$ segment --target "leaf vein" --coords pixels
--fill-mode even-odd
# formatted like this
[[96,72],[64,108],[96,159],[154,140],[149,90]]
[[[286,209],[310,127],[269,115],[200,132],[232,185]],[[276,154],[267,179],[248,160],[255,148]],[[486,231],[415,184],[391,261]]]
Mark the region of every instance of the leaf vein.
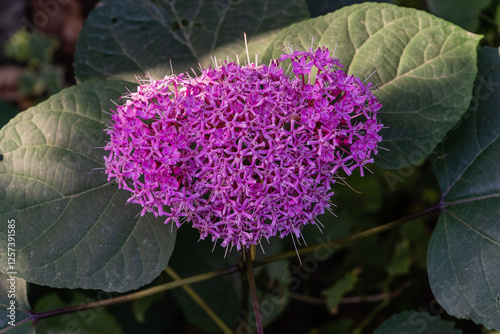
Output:
[[109,30],[112,36],[117,44],[120,48],[123,54],[128,58],[132,60],[139,69],[143,72],[147,72],[142,65],[137,59],[127,52],[127,49],[125,48],[124,47],[117,36],[113,28],[114,27],[109,27]]
[[196,58],[197,62],[201,62],[200,61],[199,57],[192,44],[191,43],[190,37],[187,33],[183,26],[182,21],[176,9],[175,10],[174,2],[172,1],[168,1],[170,2],[167,2],[170,6],[172,13],[177,21],[178,24],[183,35],[184,35],[185,41],[181,40],[175,33],[172,33],[172,36],[178,41],[187,46],[190,50],[193,56]]
[[452,257],[451,256],[452,252],[450,248],[449,238],[448,231],[448,227],[447,218],[445,214],[444,216],[445,236],[447,247],[448,252],[448,257],[450,261],[451,267],[452,265],[454,275],[459,289],[460,289],[462,297],[473,310],[474,308],[471,303],[468,299],[457,275],[457,271]]
[[495,143],[499,137],[495,138],[494,138],[481,149],[479,149],[476,155],[471,158],[470,162],[463,169],[453,182],[443,194],[443,197],[446,197],[447,195],[459,180],[460,181],[465,172],[473,165],[478,158],[487,148]]
[[467,227],[472,231],[474,232],[483,238],[493,243],[498,246],[500,246],[500,242],[495,240],[491,237],[485,233],[477,229],[476,229],[467,223],[467,222],[460,218],[458,216],[447,210],[445,212]]
[[[484,238],[481,242],[480,246],[481,260],[481,266],[483,270],[484,277],[489,289],[492,296],[494,296],[493,286],[490,281],[485,269],[484,256],[483,256],[485,252],[483,252],[484,246]],[[497,314],[500,314],[500,303],[494,303],[496,304]]]

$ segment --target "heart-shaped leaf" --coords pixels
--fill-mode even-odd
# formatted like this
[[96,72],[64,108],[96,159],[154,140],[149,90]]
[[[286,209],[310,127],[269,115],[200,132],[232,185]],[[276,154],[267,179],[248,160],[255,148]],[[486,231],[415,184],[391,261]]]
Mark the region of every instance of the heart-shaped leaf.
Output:
[[472,97],[472,87],[477,72],[476,63],[476,47],[481,37],[470,33],[450,23],[422,11],[385,4],[366,3],[347,7],[327,15],[295,24],[281,32],[267,50],[263,60],[280,57],[282,47],[293,43],[294,47],[304,48],[326,46],[340,59],[347,73],[366,79],[377,85],[376,95],[383,105],[380,117],[386,128],[380,132],[383,138],[382,146],[389,150],[380,152],[375,162],[385,168],[400,168],[420,160],[428,155],[466,111]]
[[500,58],[498,49],[482,48],[479,54],[479,74],[475,84],[473,103],[459,125],[439,146],[432,158],[432,164],[443,194],[443,210],[430,242],[428,250],[428,269],[430,285],[436,298],[449,314],[462,318],[469,318],[488,327],[500,328],[500,156],[500,125],[495,118],[500,116]]
[[[30,282],[57,287],[99,289],[110,291],[125,291],[135,289],[154,280],[167,265],[175,242],[175,229],[150,215],[136,217],[142,208],[137,205],[125,205],[129,194],[125,191],[119,190],[116,184],[108,184],[103,168],[105,151],[98,148],[105,146],[105,136],[103,130],[109,123],[109,115],[103,112],[114,106],[110,100],[117,101],[122,93],[136,85],[122,81],[95,81],[66,89],[48,100],[18,115],[0,131],[0,152],[3,156],[0,166],[0,221],[15,220],[17,233],[16,246],[17,257],[16,266],[19,276]],[[0,270],[7,272],[7,224],[0,224]]]
[[93,11],[86,22],[78,40],[74,64],[76,78],[81,82],[94,78],[118,78],[133,81],[135,75],[141,75],[148,72],[157,79],[171,73],[171,60],[175,72],[179,73],[201,66],[206,66],[212,63],[210,56],[234,58],[234,54],[239,54],[240,59],[247,59],[243,37],[245,31],[249,38],[249,55],[258,53],[262,55],[278,31],[286,26],[309,17],[305,0],[219,0],[213,1],[191,0],[173,1],[103,0]]

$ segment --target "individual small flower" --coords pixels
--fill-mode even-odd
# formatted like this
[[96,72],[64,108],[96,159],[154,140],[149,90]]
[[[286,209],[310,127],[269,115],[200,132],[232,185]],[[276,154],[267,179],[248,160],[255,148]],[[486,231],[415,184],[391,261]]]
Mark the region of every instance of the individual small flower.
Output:
[[311,107],[307,107],[301,111],[301,118],[302,122],[311,128],[315,128],[316,124],[316,123],[320,118],[319,112],[318,114],[315,109]]
[[302,91],[302,95],[304,98],[313,100],[321,98],[323,94],[322,90],[319,84],[317,84],[313,85],[315,86],[308,84],[303,87]]
[[307,61],[306,57],[303,57],[299,58],[299,61],[294,61],[292,62],[293,68],[293,72],[298,75],[303,75],[308,74],[311,70],[313,65],[313,61],[307,62]]
[[[141,82],[136,92],[127,94],[125,104],[114,109],[108,133],[109,141],[105,148],[110,154],[104,158],[108,180],[116,180],[120,187],[132,193],[128,201],[142,206],[141,214],[149,212],[166,218],[166,223],[174,223],[178,226],[187,221],[200,231],[200,238],[210,237],[215,241],[220,240],[222,246],[240,249],[274,236],[300,236],[302,226],[314,223],[315,218],[331,206],[332,187],[339,173],[351,174],[358,169],[363,174],[365,164],[372,162],[381,138],[378,133],[382,127],[376,116],[381,105],[366,86],[357,78],[344,74],[338,59],[331,57],[327,48],[305,51],[293,50],[267,66],[254,64],[241,66],[233,62],[225,62],[203,70],[199,76],[171,75],[161,80],[148,79]],[[281,66],[286,59],[291,59],[294,76],[288,77]]]

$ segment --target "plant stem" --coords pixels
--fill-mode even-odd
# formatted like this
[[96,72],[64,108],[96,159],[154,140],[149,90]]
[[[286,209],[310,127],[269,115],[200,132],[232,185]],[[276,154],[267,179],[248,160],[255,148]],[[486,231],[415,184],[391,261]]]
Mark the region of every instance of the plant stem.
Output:
[[45,318],[77,312],[100,307],[109,306],[123,303],[146,297],[182,286],[210,279],[216,277],[233,273],[239,270],[239,265],[235,265],[183,279],[182,279],[157,286],[133,293],[125,295],[89,303],[85,304],[72,306],[38,313],[33,311],[29,319],[35,322]]
[[245,255],[245,251],[244,248],[241,252],[241,255],[239,263],[240,267],[240,284],[241,294],[240,311],[241,319],[244,319],[246,321],[240,321],[239,326],[236,331],[238,333],[244,333],[248,331],[245,327],[248,323],[249,311],[248,307],[249,305],[249,297],[250,293],[249,288],[248,276],[246,272]]
[[[35,322],[42,319],[55,316],[73,313],[95,308],[114,305],[123,303],[146,297],[182,286],[211,279],[216,277],[234,273],[242,269],[239,263],[231,266],[171,282],[126,295],[116,297],[80,305],[71,306],[43,312],[37,312],[31,311],[30,317],[22,320],[19,324],[29,321]],[[306,254],[320,249],[331,248],[335,248],[345,244],[353,242],[372,235],[393,229],[415,219],[433,212],[442,208],[441,203],[430,208],[406,217],[401,218],[389,223],[343,238],[317,245],[306,247],[298,250],[298,254]],[[254,302],[257,303],[255,284],[253,277],[253,266],[258,266],[284,259],[295,257],[297,254],[295,250],[280,254],[259,259],[252,263],[250,254],[247,250],[247,273],[249,276],[250,286],[255,292]],[[258,314],[260,319],[260,313],[256,311],[256,321]],[[252,278],[250,281],[250,271]],[[252,291],[252,296],[254,295],[254,291]],[[0,329],[0,333],[4,332]]]
[[352,332],[353,334],[357,334],[362,333],[362,330],[374,319],[377,314],[381,312],[384,308],[388,306],[390,302],[390,299],[386,299],[383,301],[374,308],[362,322],[358,324],[358,325]]
[[255,281],[253,270],[252,259],[251,255],[250,248],[245,249],[247,273],[252,297],[252,302],[255,318],[256,325],[258,334],[263,334],[263,325],[258,303],[258,299]]
[[340,300],[339,304],[348,304],[367,303],[383,301],[387,299],[392,299],[398,296],[407,288],[411,285],[411,281],[406,281],[401,287],[396,290],[389,292],[385,292],[378,294],[365,296],[361,296],[345,297]]
[[[360,296],[344,297],[340,299],[339,304],[354,304],[363,303],[380,302],[397,297],[407,288],[410,286],[411,282],[407,280],[401,287],[396,290],[389,292],[384,292],[377,294],[365,296]],[[320,305],[326,304],[326,298],[315,297],[292,292],[290,292],[290,298],[306,303]]]
[[297,253],[301,255],[316,251],[320,249],[336,248],[341,246],[364,238],[373,235],[396,228],[408,222],[431,213],[442,208],[440,203],[427,209],[405,217],[393,221],[358,233],[347,237],[316,245],[306,247],[296,250],[290,251],[275,255],[266,257],[256,260],[254,266],[262,265],[284,259],[296,257]]
[[[384,308],[388,306],[390,302],[390,298],[386,298],[373,309],[356,327],[352,332],[354,333],[352,334],[358,334],[362,333],[363,329],[374,319],[377,314],[381,312]],[[384,293],[389,295],[390,294],[389,287],[394,277],[392,275],[388,277],[387,278],[383,284],[383,291]]]
[[[183,285],[182,287],[191,298],[204,310],[207,314],[219,327],[224,333],[231,334],[232,332],[231,330],[224,322],[197,293],[188,285]],[[176,281],[181,281],[182,279],[172,268],[168,267],[164,271]]]

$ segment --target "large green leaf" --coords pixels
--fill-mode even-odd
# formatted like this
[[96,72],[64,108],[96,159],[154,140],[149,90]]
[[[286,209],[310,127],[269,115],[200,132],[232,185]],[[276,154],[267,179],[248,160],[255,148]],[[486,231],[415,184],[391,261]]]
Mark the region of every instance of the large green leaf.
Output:
[[454,329],[454,323],[449,321],[445,321],[438,317],[425,312],[407,311],[394,315],[374,331],[374,334],[400,334],[404,333],[409,334],[462,334],[461,330]]
[[[125,205],[129,194],[119,189],[115,183],[109,184],[102,168],[104,151],[98,148],[105,145],[104,127],[109,124],[109,115],[103,112],[114,106],[109,99],[117,101],[121,94],[135,85],[122,81],[96,81],[66,89],[48,100],[18,115],[0,131],[0,152],[3,156],[0,166],[0,222],[15,218],[17,231],[16,248],[17,256],[16,267],[19,276],[30,282],[57,287],[99,289],[110,291],[125,291],[135,289],[153,280],[166,266],[174,246],[175,230],[163,224],[163,219],[156,219],[152,216],[137,217],[141,208],[137,205]],[[6,251],[7,224],[0,224],[0,269],[6,273],[7,256]]]
[[281,28],[309,17],[305,0],[228,0],[206,1],[200,0],[152,1],[130,0],[102,0],[90,15],[79,37],[74,64],[76,77],[80,82],[95,78],[107,77],[134,80],[134,75],[141,75],[148,72],[157,79],[171,73],[170,59],[177,74],[198,67],[199,62],[203,67],[212,63],[210,57],[214,55],[225,59],[239,53],[240,59],[246,59],[243,35],[245,31],[249,37],[249,51],[251,55],[258,53],[263,54],[267,46]]
[[498,49],[485,48],[479,51],[479,74],[475,85],[473,102],[470,109],[464,116],[460,125],[439,145],[436,153],[432,158],[433,167],[443,193],[443,210],[430,242],[428,250],[428,273],[432,290],[439,303],[452,315],[462,318],[469,318],[488,327],[500,328],[500,161],[500,125],[495,118],[500,116],[500,58]]
[[309,48],[313,39],[313,46],[327,46],[344,65],[347,72],[364,79],[372,75],[369,80],[379,88],[374,93],[383,104],[380,117],[386,128],[381,131],[383,138],[382,146],[389,150],[380,152],[376,159],[376,163],[385,168],[399,168],[418,161],[429,154],[465,112],[472,96],[472,86],[477,72],[476,63],[476,49],[480,36],[472,34],[450,23],[422,11],[385,4],[366,3],[347,7],[330,14],[293,25],[281,32],[267,50],[264,60],[279,57],[282,52],[280,48],[291,43],[296,47]]
[[475,1],[467,0],[427,0],[427,5],[430,12],[444,19],[452,22],[472,32],[476,32],[479,28],[480,22],[479,18],[481,10],[486,9],[491,4],[492,0],[473,0]]
[[29,319],[31,308],[28,301],[27,292],[27,285],[25,280],[19,278],[14,274],[0,274],[0,333],[19,334],[25,334],[29,333],[34,334],[34,330],[32,327],[32,321]]

